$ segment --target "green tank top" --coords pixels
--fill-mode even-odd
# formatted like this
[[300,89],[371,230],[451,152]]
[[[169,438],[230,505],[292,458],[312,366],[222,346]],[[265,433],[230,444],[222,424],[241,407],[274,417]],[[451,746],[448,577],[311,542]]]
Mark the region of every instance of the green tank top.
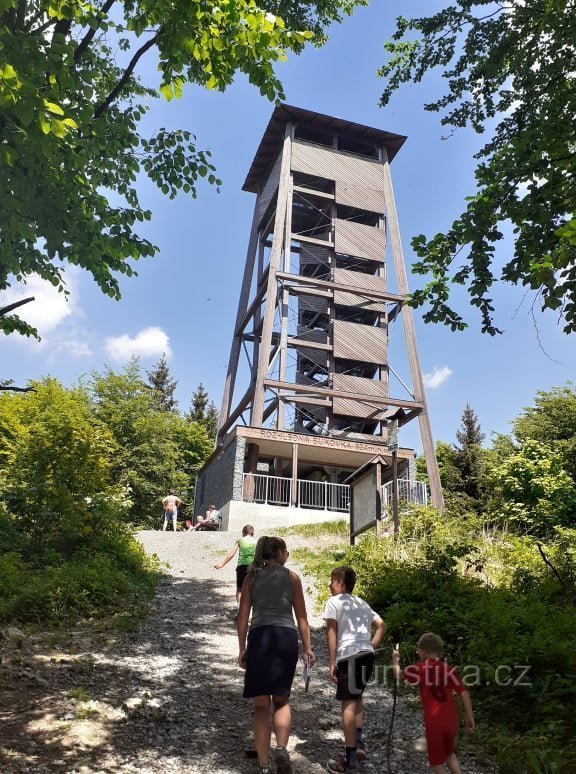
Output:
[[252,564],[254,556],[257,539],[253,536],[246,536],[240,538],[238,542],[239,544],[239,551],[238,566],[245,566]]

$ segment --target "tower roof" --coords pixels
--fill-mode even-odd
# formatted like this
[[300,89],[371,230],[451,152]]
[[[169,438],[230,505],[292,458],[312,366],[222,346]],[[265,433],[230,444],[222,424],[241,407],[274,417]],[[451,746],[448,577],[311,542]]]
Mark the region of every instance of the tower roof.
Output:
[[275,108],[260,143],[243,186],[243,190],[256,193],[260,184],[266,176],[278,153],[282,143],[286,124],[292,122],[323,134],[336,134],[350,141],[375,145],[380,144],[386,147],[390,162],[406,140],[404,136],[334,117],[285,104],[281,104]]

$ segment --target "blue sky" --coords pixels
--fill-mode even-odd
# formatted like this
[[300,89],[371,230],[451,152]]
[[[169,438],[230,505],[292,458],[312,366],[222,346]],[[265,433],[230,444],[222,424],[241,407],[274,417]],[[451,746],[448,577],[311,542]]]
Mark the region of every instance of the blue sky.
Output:
[[[195,388],[202,381],[218,407],[220,403],[255,197],[240,190],[274,106],[241,78],[223,95],[188,86],[181,101],[154,103],[144,125],[147,134],[162,126],[187,128],[195,133],[200,148],[210,148],[223,184],[221,194],[202,184],[197,201],[183,194],[171,202],[144,178],[140,187],[142,203],[153,211],[152,221],[141,229],[161,249],[158,257],[138,263],[138,278],[121,279],[123,300],[119,303],[102,296],[89,276],[77,270],[66,273],[71,293],[69,303],[33,280],[27,289],[16,289],[14,295],[33,292],[38,299],[26,312],[43,334],[40,344],[13,336],[0,339],[1,378],[13,378],[18,385],[50,373],[68,385],[90,369],[120,368],[133,352],[140,355],[143,368],[150,369],[166,351],[173,377],[178,379],[177,398],[185,409]],[[419,233],[432,234],[447,227],[461,210],[465,196],[474,191],[472,155],[486,139],[464,130],[444,142],[438,115],[424,112],[422,105],[439,94],[440,76],[430,75],[422,84],[403,87],[384,111],[377,106],[384,84],[375,73],[384,60],[383,43],[393,32],[395,15],[424,15],[443,5],[433,0],[406,0],[401,4],[376,1],[333,29],[324,49],[312,49],[277,68],[290,104],[409,136],[391,167],[406,260],[411,263],[410,237]],[[495,339],[479,333],[479,319],[461,292],[453,296],[471,327],[462,334],[422,323],[419,310],[415,311],[417,336],[434,437],[452,443],[467,401],[476,410],[484,432],[508,432],[510,420],[532,401],[536,392],[575,378],[576,338],[564,335],[555,316],[535,314],[542,350],[530,312],[531,298],[520,289],[505,287],[496,290],[497,325],[507,332]],[[402,331],[392,331],[392,363],[405,379],[410,379],[403,357]],[[402,430],[401,445],[420,447],[416,422]],[[152,61],[143,73],[147,79],[156,77]],[[422,279],[409,276],[410,288],[416,288]]]

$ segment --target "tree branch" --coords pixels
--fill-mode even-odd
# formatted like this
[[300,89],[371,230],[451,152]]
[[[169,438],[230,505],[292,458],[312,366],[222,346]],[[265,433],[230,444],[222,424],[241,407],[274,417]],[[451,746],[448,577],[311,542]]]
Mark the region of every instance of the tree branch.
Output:
[[40,14],[34,19],[30,20],[29,24],[25,27],[25,32],[29,32],[36,35],[42,34],[44,31],[57,24],[57,19],[55,18],[49,19],[46,21],[39,27],[32,29],[33,24],[41,18],[42,14]]
[[[83,39],[80,42],[74,53],[74,62],[77,63],[80,59],[90,44],[100,27],[95,28],[90,28]],[[100,20],[102,20],[116,0],[107,0],[99,12]]]
[[544,562],[550,569],[554,575],[563,586],[564,584],[564,580],[548,559],[540,542],[538,542],[537,545],[540,554]]
[[13,303],[7,306],[0,308],[0,318],[11,312],[15,309],[23,305],[35,300],[35,297],[30,297],[23,299]]
[[95,119],[99,118],[117,97],[129,80],[140,58],[151,48],[155,45],[162,33],[161,27],[152,38],[139,49],[135,53],[130,62],[123,75],[118,83],[102,103],[95,109],[94,114]]
[[24,393],[27,392],[37,392],[36,388],[30,387],[19,387],[4,385],[0,385],[0,391],[11,391]]
[[461,32],[466,25],[470,25],[477,22],[482,22],[494,16],[500,14],[504,9],[508,10],[514,7],[512,6],[500,6],[497,10],[484,16],[476,18],[472,20],[464,20],[460,23],[447,29],[438,37],[431,41],[430,45],[434,46],[442,40],[448,35],[455,32]]
[[22,29],[25,25],[25,21],[27,6],[27,0],[19,0],[17,9],[16,18],[16,23],[17,29]]

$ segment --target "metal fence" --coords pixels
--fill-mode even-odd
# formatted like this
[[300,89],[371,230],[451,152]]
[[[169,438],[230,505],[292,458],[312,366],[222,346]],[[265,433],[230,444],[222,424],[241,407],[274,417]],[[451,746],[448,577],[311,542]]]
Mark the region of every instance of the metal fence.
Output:
[[291,478],[271,476],[260,474],[243,473],[243,501],[264,504],[287,506],[290,504]]
[[311,508],[342,512],[349,512],[350,490],[349,485],[324,482],[302,480],[298,480],[298,507]]
[[[428,492],[426,483],[424,482],[406,478],[401,478],[397,480],[398,490],[398,500],[400,504],[409,503],[419,505],[428,505]],[[381,496],[383,509],[387,509],[392,507],[393,497],[393,483],[389,481],[381,487]]]
[[[350,486],[343,484],[302,480],[298,479],[297,484],[297,507],[334,511],[347,513],[349,509],[350,495]],[[286,506],[290,505],[292,478],[271,476],[262,474],[243,473],[243,501],[256,503]]]

